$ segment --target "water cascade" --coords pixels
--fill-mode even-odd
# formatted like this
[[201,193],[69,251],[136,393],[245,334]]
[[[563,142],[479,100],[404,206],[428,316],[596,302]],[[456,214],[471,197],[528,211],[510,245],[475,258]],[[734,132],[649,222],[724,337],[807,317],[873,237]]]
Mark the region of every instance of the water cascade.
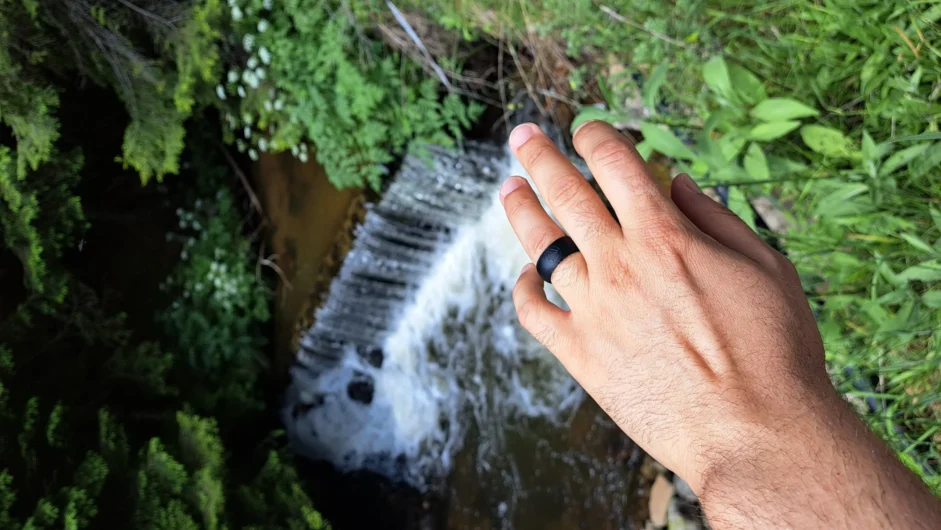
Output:
[[[628,487],[623,466],[606,455],[594,455],[548,440],[565,436],[583,405],[584,393],[556,359],[518,325],[510,295],[519,271],[528,260],[513,233],[497,199],[497,187],[510,174],[525,174],[502,144],[467,142],[461,152],[432,147],[407,156],[379,203],[371,205],[355,234],[355,241],[310,328],[302,336],[284,411],[285,424],[297,452],[315,459],[328,460],[341,470],[370,470],[425,490],[443,488],[459,457],[471,462],[475,473],[495,486],[479,509],[490,512],[510,527],[514,509],[528,489],[543,487],[547,494],[558,495],[552,479],[577,481],[592,502],[613,511]],[[621,434],[594,408],[585,415],[583,437]],[[555,464],[539,463],[540,453]],[[526,453],[525,459],[514,457],[514,450]],[[553,291],[549,293],[556,303],[563,303]],[[539,474],[545,472],[545,484],[540,485]]]

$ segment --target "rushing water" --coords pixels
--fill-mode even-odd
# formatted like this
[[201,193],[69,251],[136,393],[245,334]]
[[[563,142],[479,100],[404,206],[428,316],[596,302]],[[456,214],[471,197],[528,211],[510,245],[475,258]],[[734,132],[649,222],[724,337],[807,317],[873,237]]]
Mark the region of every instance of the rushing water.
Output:
[[[638,461],[638,451],[589,400],[555,358],[518,326],[510,294],[520,269],[528,260],[506,220],[496,195],[499,185],[509,174],[525,174],[501,145],[469,142],[461,153],[433,148],[422,156],[408,155],[381,201],[370,208],[347,257],[311,327],[302,337],[283,416],[296,451],[313,458],[327,460],[343,471],[370,470],[426,491],[450,491],[453,527],[629,527],[628,508],[634,486],[628,461]],[[562,303],[550,288],[550,299]]]

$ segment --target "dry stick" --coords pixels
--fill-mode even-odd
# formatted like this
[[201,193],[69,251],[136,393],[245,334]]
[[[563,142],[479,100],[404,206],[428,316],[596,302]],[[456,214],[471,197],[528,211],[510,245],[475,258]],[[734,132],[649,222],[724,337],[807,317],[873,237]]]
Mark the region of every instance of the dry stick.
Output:
[[497,68],[498,78],[498,86],[501,104],[501,108],[503,111],[504,119],[500,121],[504,123],[507,134],[509,134],[510,130],[509,122],[505,119],[507,110],[507,105],[505,87],[503,80],[503,61],[504,53],[505,27],[501,26],[498,51],[498,64]]
[[430,54],[417,34],[397,7],[389,0],[386,3],[399,24],[429,62],[432,68],[442,83],[450,91],[453,89],[444,72]]
[[913,53],[916,58],[919,58],[919,49],[915,47],[911,40],[905,34],[898,25],[894,25],[893,28],[896,32],[903,40]]
[[540,113],[544,116],[548,114],[546,110],[536,96],[536,92],[523,67],[514,46],[510,45],[507,48],[514,60],[516,66],[521,76],[532,101],[535,103]]
[[688,49],[693,49],[694,47],[688,44],[673,38],[669,36],[650,29],[632,20],[627,18],[608,7],[601,5],[600,9],[612,18],[620,22],[627,24],[636,29],[643,31],[656,38],[673,45]]
[[232,169],[239,178],[250,199],[253,207],[265,223],[267,223],[267,218],[260,202],[253,191],[247,178],[235,161],[223,145],[220,144],[220,149],[226,158]]

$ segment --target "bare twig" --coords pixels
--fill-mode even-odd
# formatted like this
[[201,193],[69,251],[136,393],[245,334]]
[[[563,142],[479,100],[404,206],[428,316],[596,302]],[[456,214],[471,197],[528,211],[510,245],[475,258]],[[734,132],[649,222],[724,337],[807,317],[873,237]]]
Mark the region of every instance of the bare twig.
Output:
[[170,21],[152,12],[138,6],[126,0],[117,0],[122,4],[126,6],[144,17],[150,18],[167,26],[172,29],[176,29],[176,26]]
[[917,48],[908,37],[901,29],[898,25],[894,25],[893,28],[896,32],[903,40],[913,53],[916,58],[920,57],[919,56],[920,44]]
[[450,91],[452,87],[447,77],[444,72],[431,55],[417,34],[401,12],[390,0],[387,0],[386,4],[391,11],[395,19],[429,62],[431,67],[444,86]]
[[[505,29],[501,27],[500,39],[498,49],[498,65],[497,69],[498,79],[498,86],[500,98],[501,108],[504,112],[504,116],[506,116],[507,105],[505,89],[505,86],[503,82],[503,61],[504,53]],[[507,134],[510,133],[509,121],[503,120]]]
[[253,190],[246,176],[242,171],[224,146],[221,143],[219,147],[233,171],[238,177],[248,195],[252,205],[263,221],[267,222],[267,218],[261,204]]
[[536,91],[531,82],[522,65],[514,46],[511,45],[506,47],[511,55],[525,85],[530,97],[536,105],[541,115],[547,115],[547,112],[536,96]]
[[650,29],[620,14],[608,7],[603,5],[599,8],[609,16],[614,19],[635,28],[663,41],[676,46],[688,49],[693,49],[694,47],[688,44],[664,34]]
[[577,109],[581,108],[583,105],[577,101],[559,94],[553,90],[540,88],[536,90],[540,94],[547,97],[561,101]]
[[284,286],[289,290],[293,290],[293,285],[287,278],[283,270],[274,262],[277,258],[277,254],[272,254],[265,258],[259,259],[259,264],[270,268],[278,274]]

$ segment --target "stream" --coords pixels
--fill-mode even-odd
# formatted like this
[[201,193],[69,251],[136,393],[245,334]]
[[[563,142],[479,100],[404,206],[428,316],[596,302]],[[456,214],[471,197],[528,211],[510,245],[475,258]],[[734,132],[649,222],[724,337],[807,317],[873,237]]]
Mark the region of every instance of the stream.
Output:
[[[510,294],[521,266],[528,261],[495,198],[500,183],[510,174],[525,174],[501,144],[468,141],[462,153],[436,148],[406,156],[381,198],[356,211],[362,197],[331,189],[319,167],[273,156],[263,157],[257,169],[262,199],[273,228],[269,239],[291,289],[282,282],[275,325],[280,365],[292,365],[282,418],[295,451],[357,480],[379,481],[415,492],[406,497],[429,516],[408,518],[413,528],[643,528],[647,515],[646,496],[654,475],[647,458],[586,395],[555,358],[518,326]],[[341,262],[337,245],[349,247]],[[563,303],[550,288],[550,299]]]

